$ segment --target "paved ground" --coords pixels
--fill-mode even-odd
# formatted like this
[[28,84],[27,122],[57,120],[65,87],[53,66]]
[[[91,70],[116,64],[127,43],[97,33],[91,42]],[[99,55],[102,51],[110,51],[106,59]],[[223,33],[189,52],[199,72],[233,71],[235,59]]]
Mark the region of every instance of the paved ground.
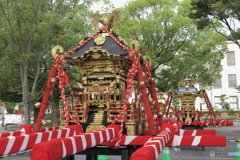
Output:
[[[205,147],[205,148],[204,152],[201,147],[187,147],[171,148],[171,155],[173,160],[198,160],[213,159],[232,160],[236,158],[232,156],[217,156],[211,157],[210,154],[211,151],[222,153],[231,152],[235,152],[237,143],[235,142],[227,142],[227,146],[225,147]],[[227,140],[233,140],[240,139],[240,122],[236,122],[235,121],[234,126],[224,127],[209,127],[204,129],[216,129],[217,133],[217,135],[225,135],[227,138]],[[3,160],[28,160],[30,159],[27,152],[23,154],[3,158]],[[85,156],[80,155],[76,155],[75,158],[77,160],[86,160]],[[110,160],[121,160],[121,156],[109,156]],[[0,127],[0,133],[3,132],[7,132],[7,131]],[[161,155],[160,155],[157,160],[161,160]]]

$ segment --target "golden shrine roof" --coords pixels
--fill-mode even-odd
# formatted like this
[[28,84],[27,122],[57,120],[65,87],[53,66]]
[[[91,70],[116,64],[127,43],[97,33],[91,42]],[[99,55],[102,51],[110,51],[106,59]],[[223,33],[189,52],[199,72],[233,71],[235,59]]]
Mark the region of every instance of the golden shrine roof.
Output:
[[128,56],[129,52],[127,49],[121,46],[127,46],[124,42],[124,41],[121,37],[114,33],[110,33],[110,30],[107,34],[105,30],[100,31],[97,35],[90,37],[88,37],[80,41],[80,43],[77,47],[73,48],[71,53],[68,54],[70,55],[64,56],[64,59],[74,59],[84,57],[85,55],[93,52],[94,53],[98,53],[103,54],[103,53],[109,56],[110,55]]
[[186,91],[189,91],[193,93],[197,94],[200,92],[197,90],[198,89],[193,86],[186,87],[184,86],[185,87],[181,87],[177,90],[176,94],[180,94]]
[[192,79],[185,78],[187,79],[182,79],[178,84],[179,88],[176,90],[175,94],[177,95],[182,94],[186,92],[194,94],[200,94],[200,90],[199,92],[198,90],[194,85],[196,82],[196,80]]

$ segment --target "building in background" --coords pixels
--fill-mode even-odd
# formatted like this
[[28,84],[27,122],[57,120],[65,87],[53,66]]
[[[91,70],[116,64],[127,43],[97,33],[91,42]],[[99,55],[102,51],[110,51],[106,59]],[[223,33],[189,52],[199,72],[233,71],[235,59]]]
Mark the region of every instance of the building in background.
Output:
[[[230,103],[230,108],[234,110],[239,110],[239,101],[240,95],[239,90],[238,92],[236,88],[240,83],[240,48],[234,43],[230,41],[227,41],[228,49],[227,53],[226,53],[224,58],[221,63],[223,68],[222,72],[221,73],[222,77],[219,79],[217,79],[215,86],[210,89],[206,89],[207,93],[212,104],[215,108],[220,110],[222,109],[220,98],[221,95],[225,94],[228,98],[228,99],[224,101]],[[203,110],[207,110],[206,105],[203,99],[199,98],[198,101],[199,106],[195,106],[199,108],[201,104]],[[201,87],[202,86],[198,87],[201,88]]]

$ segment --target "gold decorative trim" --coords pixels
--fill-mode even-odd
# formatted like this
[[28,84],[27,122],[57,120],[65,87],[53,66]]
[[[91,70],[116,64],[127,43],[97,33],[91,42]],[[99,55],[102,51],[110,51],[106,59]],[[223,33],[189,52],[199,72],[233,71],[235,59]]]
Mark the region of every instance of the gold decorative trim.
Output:
[[96,124],[97,125],[92,124],[90,125],[88,125],[87,129],[86,127],[86,132],[93,132],[94,131],[106,129],[106,128],[104,125],[100,125]]
[[145,84],[145,82],[144,81],[140,81],[139,85],[142,86],[146,85]]
[[51,52],[54,59],[56,58],[57,52],[57,51],[62,52],[64,52],[64,50],[62,46],[58,45],[54,47],[53,46],[52,52]]
[[138,55],[140,51],[140,45],[138,41],[136,40],[132,40],[130,44],[130,47],[135,50]]
[[97,45],[101,45],[104,44],[105,40],[106,42],[106,37],[102,35],[101,35],[94,40],[94,41]]
[[145,55],[143,58],[143,59],[145,62],[149,62],[151,65],[152,61],[152,60],[150,56],[149,55]]
[[92,57],[95,59],[97,59],[102,55],[98,53],[94,53],[93,55],[92,53]]

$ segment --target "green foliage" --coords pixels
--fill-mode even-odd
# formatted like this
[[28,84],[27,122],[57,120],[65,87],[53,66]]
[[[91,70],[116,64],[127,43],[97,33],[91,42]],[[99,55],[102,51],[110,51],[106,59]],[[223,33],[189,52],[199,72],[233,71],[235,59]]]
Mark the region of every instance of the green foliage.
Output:
[[78,83],[81,81],[81,72],[79,68],[75,66],[71,66],[67,64],[65,64],[64,63],[63,68],[68,76],[70,80],[70,84],[71,86],[78,87],[77,84]]
[[223,111],[230,111],[230,104],[227,102],[226,101],[228,98],[226,94],[222,94],[221,96],[220,94],[220,99],[221,103],[220,104],[222,107]]
[[[3,101],[20,102],[23,100],[26,120],[28,119],[28,112],[32,109],[35,102],[41,100],[49,71],[53,63],[53,59],[50,52],[53,47],[58,44],[63,46],[67,49],[71,49],[76,46],[81,39],[93,32],[89,22],[88,15],[92,13],[89,7],[98,0],[71,0],[53,1],[31,0],[17,1],[19,0],[1,0],[0,5],[0,50],[1,48],[0,65],[2,68],[0,71],[0,96]],[[64,38],[60,42],[55,40],[60,37]]]
[[129,3],[125,8],[123,19],[118,31],[128,42],[133,39],[137,39],[141,45],[141,54],[148,55],[152,58],[152,68],[156,78],[157,78],[156,84],[160,91],[168,91],[172,86],[177,88],[177,84],[181,78],[187,77],[196,79],[198,83],[208,86],[212,86],[216,79],[220,77],[220,73],[222,69],[221,62],[224,56],[226,49],[225,38],[217,34],[211,26],[207,26],[204,28],[198,30],[194,20],[189,17],[191,5],[189,0],[177,1],[179,0],[137,0]]
[[12,114],[16,105],[15,103],[7,102],[5,104],[5,109],[6,109],[8,114]]
[[[2,68],[0,71],[0,96],[2,101],[5,102],[21,102],[22,100],[21,83],[19,75],[16,74],[16,72],[19,72],[18,68],[16,67],[11,66],[11,60],[7,57],[2,58],[5,60],[1,61],[0,62],[0,66],[2,66]],[[7,63],[8,62],[10,63]]]
[[[225,37],[229,40],[234,42],[235,43],[240,47],[240,45],[238,41],[237,41],[240,37],[240,31],[238,25],[237,25],[240,21],[240,12],[239,14],[240,6],[240,1],[234,0],[192,0],[192,6],[193,4],[192,11],[190,17],[195,19],[198,25],[198,28],[204,28],[205,26],[212,25],[219,34]],[[216,26],[216,23],[220,23],[219,22],[223,25],[219,26]],[[226,29],[229,35],[227,36],[225,32],[226,31]]]
[[228,102],[224,102],[222,105],[222,106],[226,111],[230,111],[230,104]]
[[236,88],[237,91],[240,92],[240,86],[239,84]]
[[237,116],[238,115],[238,111],[234,111],[233,109],[229,109],[228,114],[230,115]]
[[46,124],[41,127],[44,128],[53,127],[52,123],[46,123]]

